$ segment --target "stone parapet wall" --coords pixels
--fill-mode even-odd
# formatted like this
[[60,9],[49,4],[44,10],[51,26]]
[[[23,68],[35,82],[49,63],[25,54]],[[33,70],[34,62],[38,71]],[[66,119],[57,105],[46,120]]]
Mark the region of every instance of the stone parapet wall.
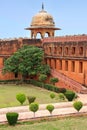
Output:
[[69,41],[73,42],[71,41],[76,42],[81,41],[79,42],[83,41],[87,41],[87,35],[82,34],[84,35],[79,35],[67,36],[63,36],[51,37],[52,38],[48,37],[50,38],[45,38],[43,39],[43,43],[48,42],[71,42]]
[[24,38],[26,39],[20,38],[19,39],[15,39],[9,40],[10,39],[6,40],[0,40],[0,55],[11,55],[24,45],[34,45],[40,47],[42,46],[41,42],[42,43],[40,39],[30,39]]

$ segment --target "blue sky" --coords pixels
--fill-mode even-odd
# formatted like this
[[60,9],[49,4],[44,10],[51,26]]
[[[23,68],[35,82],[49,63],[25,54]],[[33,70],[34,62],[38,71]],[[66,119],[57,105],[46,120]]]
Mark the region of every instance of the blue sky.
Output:
[[62,30],[57,31],[56,34],[56,35],[60,36],[60,35],[64,36],[62,35],[86,34],[87,34],[87,0],[0,0],[0,39],[4,38],[25,37],[30,37],[30,35],[29,31],[24,30],[24,28],[29,27],[33,16],[41,10],[42,2],[44,3],[44,7],[47,12],[51,14],[54,18],[54,20],[57,28],[58,27],[62,29]]

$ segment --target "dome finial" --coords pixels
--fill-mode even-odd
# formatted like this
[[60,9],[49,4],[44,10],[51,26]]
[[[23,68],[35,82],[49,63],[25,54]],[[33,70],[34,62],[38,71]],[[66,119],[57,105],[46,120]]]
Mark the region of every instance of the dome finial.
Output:
[[42,2],[42,10],[44,10],[44,4]]

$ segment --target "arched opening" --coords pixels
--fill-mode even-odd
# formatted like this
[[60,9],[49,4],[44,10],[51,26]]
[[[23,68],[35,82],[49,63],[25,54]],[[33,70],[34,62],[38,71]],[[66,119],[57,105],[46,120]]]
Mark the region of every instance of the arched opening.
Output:
[[34,39],[34,32],[31,33],[31,38]]
[[62,70],[62,60],[59,60],[59,70]]
[[54,54],[57,54],[57,47],[55,45],[54,50]]
[[65,50],[65,54],[68,55],[68,47],[66,47]]
[[74,56],[76,49],[75,47],[72,47],[72,53]]
[[59,50],[59,54],[62,54],[62,47],[60,47]]
[[83,71],[83,62],[79,62],[79,73],[82,73]]
[[49,32],[46,32],[44,36],[45,37],[49,37],[50,36]]
[[82,55],[83,55],[83,47],[80,47],[79,50],[79,54]]
[[42,37],[41,38],[41,33],[39,31],[36,36],[37,39],[41,39]]
[[75,61],[72,61],[72,66],[71,64],[72,69],[71,67],[72,72],[75,72]]
[[68,61],[65,61],[65,71],[68,71]]

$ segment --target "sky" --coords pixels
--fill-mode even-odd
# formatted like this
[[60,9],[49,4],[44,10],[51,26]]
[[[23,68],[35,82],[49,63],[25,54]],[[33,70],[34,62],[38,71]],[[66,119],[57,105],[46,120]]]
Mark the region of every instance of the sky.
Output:
[[32,17],[40,11],[42,6],[42,3],[44,3],[44,10],[48,11],[47,12],[53,16],[55,22],[55,26],[59,28],[61,28],[61,30],[56,31],[56,36],[74,35],[83,34],[87,34],[87,0],[0,0],[0,39],[7,38],[14,38],[25,37],[29,37],[30,39],[30,33],[29,31],[24,29],[30,26],[32,19]]

